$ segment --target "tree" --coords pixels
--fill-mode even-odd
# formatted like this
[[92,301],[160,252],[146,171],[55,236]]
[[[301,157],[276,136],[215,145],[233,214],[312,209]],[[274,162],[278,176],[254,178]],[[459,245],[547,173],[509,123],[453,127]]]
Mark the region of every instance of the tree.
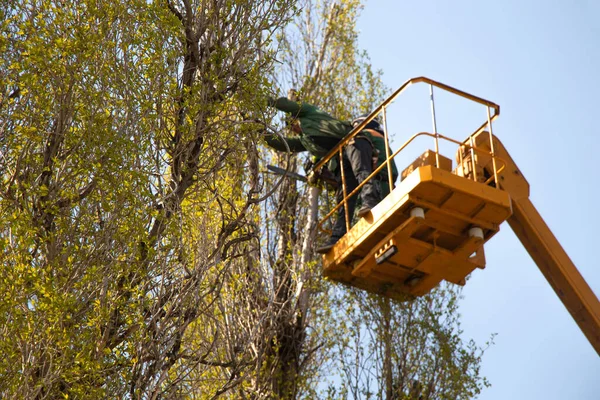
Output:
[[[235,375],[237,360],[211,345],[210,327],[201,343],[187,342],[187,335],[201,316],[215,316],[214,302],[226,282],[216,278],[232,272],[231,263],[256,236],[250,215],[260,192],[254,150],[259,139],[239,115],[256,111],[267,85],[263,74],[272,64],[271,33],[284,24],[293,4],[289,1],[129,1],[120,3],[45,0],[2,3],[0,135],[0,252],[2,272],[0,318],[3,358],[0,362],[0,394],[6,398],[111,397],[154,398],[183,396],[190,391],[189,373],[197,364],[228,367],[233,377],[214,381],[205,393],[216,395],[240,384]],[[205,230],[189,238],[184,230],[191,206],[204,224]]]
[[[350,394],[351,398],[410,399],[467,399],[476,397],[490,383],[479,374],[484,349],[471,340],[465,343],[461,336],[459,307],[460,290],[453,286],[442,285],[427,295],[410,302],[397,302],[356,291],[349,293],[340,293],[340,302],[348,317],[337,329],[349,329],[349,334],[338,346],[338,357],[345,380],[336,391]],[[493,337],[485,346],[492,343]]]
[[[345,317],[340,304],[359,306],[369,301],[323,282],[309,245],[315,232],[306,222],[307,186],[261,173],[271,156],[260,147],[262,131],[271,129],[273,113],[265,112],[265,97],[295,86],[303,97],[342,119],[370,110],[386,93],[379,74],[372,71],[365,53],[358,51],[355,23],[359,1],[223,0],[98,1],[26,0],[0,3],[0,78],[0,338],[0,398],[313,398],[320,395],[317,384],[326,380],[328,366],[346,361],[336,347],[355,319]],[[374,349],[384,334],[393,345],[386,362],[399,360],[400,340],[388,331],[371,330]],[[407,376],[399,367],[390,380],[399,389],[412,377],[430,378],[424,369]],[[402,320],[406,313],[396,304],[383,314],[390,325]],[[331,391],[344,392],[352,383],[362,391],[363,382],[347,380]],[[284,154],[279,162],[295,170],[299,160]],[[376,375],[382,370],[377,361],[363,370]],[[452,349],[462,348],[450,331]],[[282,69],[274,71],[275,59],[283,61]],[[357,350],[355,359],[364,360],[364,353]],[[380,321],[380,315],[372,312],[371,321]],[[478,360],[465,365],[478,367]]]
[[[287,260],[288,276],[302,277],[291,285],[311,299],[295,312],[304,317],[305,325],[296,325],[296,330],[303,333],[289,336],[299,338],[291,348],[298,352],[319,349],[304,365],[305,371],[298,371],[310,387],[323,382],[328,378],[324,371],[329,368],[342,371],[326,393],[330,398],[370,398],[392,399],[410,396],[429,399],[452,398],[469,398],[477,394],[488,382],[478,374],[483,351],[472,342],[465,343],[461,340],[457,306],[460,291],[450,288],[444,288],[412,303],[399,303],[353,290],[306,282],[320,282],[318,266],[310,268],[308,275],[301,260],[315,258],[311,251],[299,246],[307,237],[312,240],[312,233],[305,223],[303,210],[307,210],[307,191],[298,191],[295,183],[290,181],[282,190],[277,210],[286,210],[279,225],[281,237],[294,238],[287,241],[287,253],[280,253],[278,260]],[[282,66],[276,79],[280,86],[299,89],[301,99],[314,104],[341,119],[350,119],[375,108],[389,92],[382,82],[380,72],[373,71],[366,53],[360,50],[357,43],[356,20],[362,6],[360,1],[305,1],[300,3],[301,13],[280,37]],[[328,212],[327,204],[333,204],[333,200],[326,201],[321,197],[322,211]],[[293,159],[288,167],[294,170],[299,163]],[[294,382],[293,374],[284,374],[288,382]],[[314,295],[318,305],[310,307]],[[427,357],[426,363],[419,357]]]
[[[308,261],[314,259],[311,245],[315,237],[315,227],[311,219],[310,207],[318,192],[315,188],[299,187],[294,180],[283,181],[272,204],[268,203],[266,212],[275,214],[273,230],[276,242],[266,244],[276,256],[270,261],[269,270],[274,292],[273,297],[278,316],[273,325],[273,348],[268,352],[270,372],[268,378],[273,395],[278,398],[314,397],[321,370],[328,357],[327,351],[336,340],[323,323],[332,316],[328,306],[328,287],[322,284],[317,263]],[[279,57],[282,63],[273,80],[279,82],[276,93],[285,93],[287,88],[296,88],[302,100],[315,104],[341,118],[348,119],[358,107],[368,108],[383,89],[378,73],[373,73],[363,53],[358,52],[354,24],[360,2],[354,1],[300,1],[298,5],[301,12],[278,38]],[[297,155],[275,155],[274,162],[296,171],[299,163]],[[266,232],[272,232],[268,220]],[[341,82],[350,83],[346,89]]]

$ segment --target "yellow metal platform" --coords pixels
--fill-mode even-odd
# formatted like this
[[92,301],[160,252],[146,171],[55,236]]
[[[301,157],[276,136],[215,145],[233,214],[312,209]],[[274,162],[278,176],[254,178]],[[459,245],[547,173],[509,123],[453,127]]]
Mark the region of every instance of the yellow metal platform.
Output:
[[497,189],[431,166],[422,166],[415,170],[405,179],[365,217],[360,219],[351,229],[323,258],[324,275],[330,279],[374,293],[402,300],[426,294],[443,280],[463,285],[466,277],[476,268],[484,268],[483,244],[497,232],[501,223],[511,216],[511,199],[507,192]]

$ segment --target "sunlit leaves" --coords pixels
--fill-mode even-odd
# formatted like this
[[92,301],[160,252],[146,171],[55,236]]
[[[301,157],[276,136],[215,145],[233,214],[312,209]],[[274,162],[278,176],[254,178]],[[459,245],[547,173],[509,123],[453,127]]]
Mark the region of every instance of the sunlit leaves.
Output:
[[[198,316],[203,297],[210,303],[216,299],[215,284],[228,264],[220,259],[237,253],[236,247],[247,232],[244,217],[252,203],[244,185],[246,156],[257,136],[240,123],[242,110],[254,111],[265,85],[264,73],[272,59],[266,56],[257,61],[252,46],[260,46],[264,29],[276,29],[287,15],[288,2],[215,2],[211,8],[200,4],[136,1],[119,2],[30,0],[2,6],[0,81],[0,247],[1,269],[0,292],[8,294],[0,308],[3,358],[0,362],[0,396],[34,397],[137,397],[169,389],[188,370],[182,357],[181,336]],[[197,215],[208,221],[205,229],[186,222]],[[197,229],[197,234],[186,236],[187,230]]]

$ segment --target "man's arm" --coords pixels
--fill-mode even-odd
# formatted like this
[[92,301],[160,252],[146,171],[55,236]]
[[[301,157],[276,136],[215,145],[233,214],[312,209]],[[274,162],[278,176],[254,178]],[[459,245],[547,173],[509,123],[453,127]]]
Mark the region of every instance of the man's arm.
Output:
[[294,137],[290,138],[285,138],[280,135],[274,134],[265,134],[265,140],[268,146],[276,150],[284,152],[301,152],[306,151],[306,149],[299,139]]
[[296,118],[304,116],[314,110],[315,110],[315,107],[307,103],[302,102],[298,102],[290,100],[284,97],[279,97],[281,98],[275,99],[269,98],[268,103],[269,106],[274,107],[281,111],[291,114],[291,116]]

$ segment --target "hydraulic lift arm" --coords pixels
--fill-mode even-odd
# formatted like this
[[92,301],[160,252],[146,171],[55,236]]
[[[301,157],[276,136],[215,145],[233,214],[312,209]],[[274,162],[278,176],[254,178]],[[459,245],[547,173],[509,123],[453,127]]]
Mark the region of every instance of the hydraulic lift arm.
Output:
[[[529,185],[511,157],[499,140],[494,135],[494,145],[495,155],[507,164],[499,175],[499,186],[511,195],[513,214],[508,219],[509,224],[538,267],[598,354],[600,355],[600,302],[538,212],[529,198]],[[482,132],[475,138],[476,146],[490,149],[488,132]],[[489,174],[493,174],[492,163],[480,158],[478,164],[483,165]]]

